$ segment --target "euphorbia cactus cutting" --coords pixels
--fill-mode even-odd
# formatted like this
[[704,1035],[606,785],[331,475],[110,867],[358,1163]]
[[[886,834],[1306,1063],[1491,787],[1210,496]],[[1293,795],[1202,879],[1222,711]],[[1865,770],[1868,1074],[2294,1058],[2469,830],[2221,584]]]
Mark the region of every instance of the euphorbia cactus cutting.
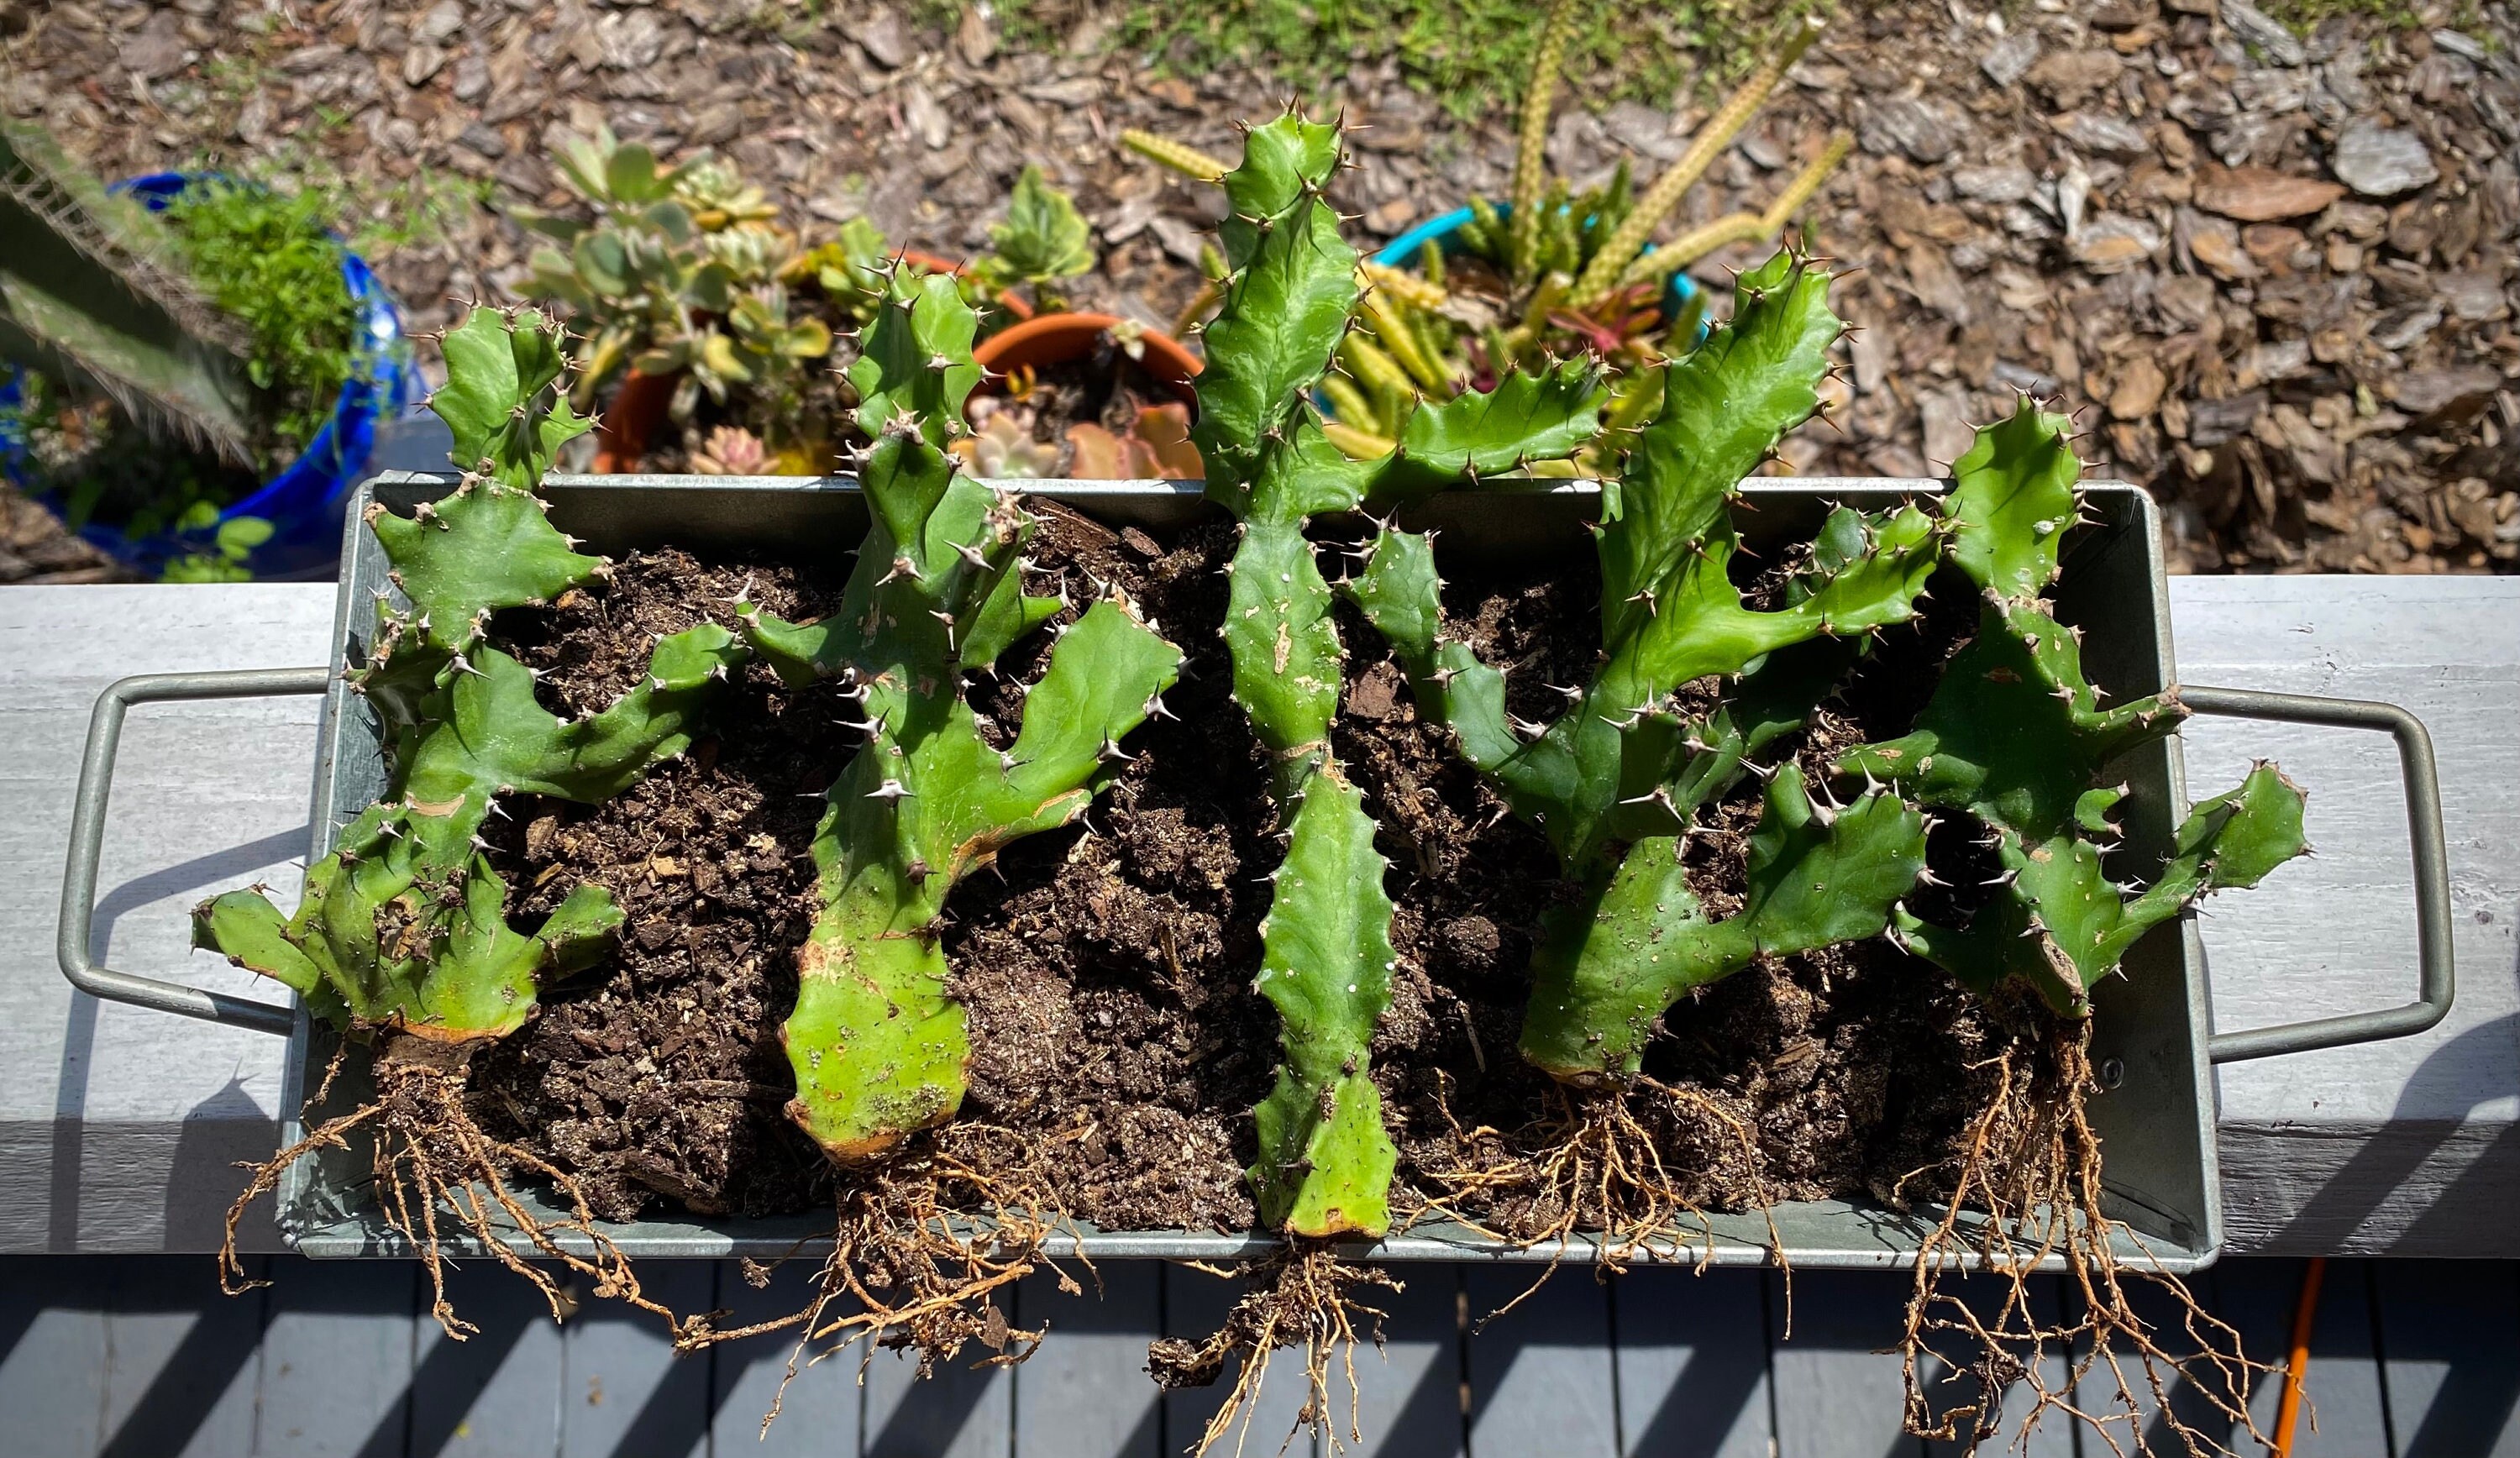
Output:
[[2119,755],[2174,732],[2186,714],[2175,690],[2104,710],[2081,667],[2080,631],[2060,625],[2041,599],[2058,573],[2058,547],[2078,511],[2074,489],[2081,468],[2069,445],[2069,420],[2024,403],[2009,419],[1985,428],[1958,463],[1949,508],[1955,562],[1984,594],[1978,635],[1947,664],[1934,696],[1910,735],[1851,751],[1838,762],[1840,774],[1888,783],[1922,806],[1968,813],[1982,823],[2002,868],[1987,902],[1960,927],[1937,925],[1901,910],[1896,934],[1904,946],[1984,992],[2010,975],[2035,986],[2058,1012],[2079,1017],[2090,1012],[2088,993],[2144,933],[2211,890],[2254,886],[2274,867],[2304,852],[2303,793],[2271,765],[2258,765],[2235,789],[2197,804],[2176,833],[2172,851],[2147,889],[2119,884],[2102,866],[2103,842],[2117,836],[2109,817],[2129,791],[2100,773]]
[[256,1193],[299,1153],[353,1125],[377,1120],[377,1172],[389,1220],[434,1260],[440,1203],[458,1225],[495,1242],[487,1206],[465,1186],[484,1181],[506,1215],[552,1254],[558,1251],[499,1185],[501,1162],[541,1163],[485,1139],[463,1112],[460,1089],[472,1051],[519,1029],[535,1010],[538,984],[598,956],[621,916],[603,888],[582,884],[531,933],[507,922],[507,885],[492,867],[479,833],[501,796],[530,792],[593,804],[620,793],[690,743],[694,718],[712,682],[744,659],[744,648],[725,628],[705,624],[657,641],[646,677],[602,712],[563,722],[536,702],[533,671],[485,641],[494,612],[546,602],[604,576],[606,560],[575,552],[533,492],[558,446],[587,427],[567,407],[560,333],[534,312],[476,309],[443,340],[450,380],[430,402],[452,432],[464,478],[454,492],[404,516],[372,506],[367,522],[384,549],[404,602],[382,601],[368,663],[349,678],[381,719],[392,771],[388,792],[341,832],[335,852],[308,869],[302,906],[287,918],[258,891],[226,893],[196,911],[196,942],[288,985],[341,1033],[382,1038],[376,1068],[382,1102],[337,1123],[258,1174]]
[[[1700,349],[1664,369],[1662,414],[1628,445],[1622,477],[1606,489],[1598,544],[1602,575],[1602,660],[1588,684],[1564,688],[1569,707],[1546,728],[1508,715],[1505,679],[1462,642],[1440,638],[1439,581],[1423,539],[1385,530],[1352,593],[1390,641],[1426,712],[1453,728],[1462,751],[1550,840],[1585,896],[1544,927],[1522,1042],[1524,1055],[1561,1081],[1611,1083],[1636,1075],[1648,1032],[1674,999],[1757,958],[1878,934],[1924,863],[1924,820],[1891,797],[1868,793],[1844,809],[1812,797],[1795,770],[1776,773],[1751,854],[1749,901],[1734,916],[1711,920],[1686,883],[1680,856],[1699,810],[1738,780],[1746,755],[1800,722],[1830,688],[1845,660],[1827,656],[1820,673],[1793,651],[1823,640],[1851,640],[1912,617],[1941,544],[1933,519],[1912,506],[1870,516],[1840,508],[1779,608],[1751,609],[1728,574],[1738,545],[1728,511],[1739,484],[1811,414],[1841,322],[1826,307],[1827,274],[1784,252],[1739,280],[1734,314]],[[1710,714],[1686,716],[1674,692],[1694,680],[1744,676]]]
[[1258,985],[1284,1019],[1284,1059],[1276,1088],[1258,1110],[1259,1156],[1250,1172],[1264,1221],[1299,1235],[1380,1234],[1389,1226],[1388,1186],[1396,1158],[1368,1067],[1368,1044],[1388,997],[1395,953],[1372,817],[1330,755],[1329,727],[1337,707],[1343,655],[1331,614],[1332,596],[1303,530],[1308,516],[1402,503],[1462,478],[1571,454],[1596,432],[1600,391],[1591,370],[1574,364],[1415,411],[1392,452],[1352,462],[1326,437],[1310,397],[1351,328],[1358,301],[1357,260],[1322,193],[1342,155],[1336,128],[1289,114],[1250,131],[1242,163],[1222,177],[1231,214],[1220,230],[1227,265],[1222,311],[1206,330],[1208,368],[1198,378],[1199,419],[1192,434],[1207,467],[1207,494],[1242,522],[1224,632],[1234,665],[1235,693],[1269,755],[1272,786],[1289,841],[1267,920]]
[[859,464],[871,524],[838,610],[816,624],[789,625],[745,604],[740,610],[746,639],[788,683],[836,679],[855,688],[868,739],[829,789],[830,808],[813,842],[825,907],[799,956],[800,992],[784,1035],[799,1091],[789,1113],[836,1162],[864,1163],[957,1111],[970,1053],[963,1008],[949,997],[936,922],[949,890],[1012,840],[1073,821],[1123,754],[1118,742],[1148,716],[1177,676],[1182,655],[1116,595],[1092,604],[1062,631],[1044,676],[1029,687],[1020,732],[1003,751],[986,740],[963,692],[963,673],[989,669],[1013,641],[1066,604],[1022,595],[1016,560],[1033,521],[1012,501],[963,472],[945,445],[964,430],[963,404],[981,374],[969,355],[977,321],[950,279],[894,277],[850,376],[861,398],[858,424],[874,441]]

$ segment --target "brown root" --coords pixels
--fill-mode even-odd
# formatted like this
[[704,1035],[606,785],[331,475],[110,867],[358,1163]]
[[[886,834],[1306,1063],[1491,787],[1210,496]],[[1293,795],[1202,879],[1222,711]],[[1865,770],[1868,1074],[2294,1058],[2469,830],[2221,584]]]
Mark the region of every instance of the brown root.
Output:
[[[583,1193],[570,1176],[525,1147],[487,1136],[464,1107],[472,1044],[436,1042],[389,1034],[375,1061],[377,1098],[357,1111],[329,1121],[258,1168],[228,1213],[219,1262],[223,1290],[233,1296],[268,1283],[247,1278],[236,1250],[237,1232],[250,1203],[275,1189],[288,1169],[320,1148],[347,1148],[349,1133],[363,1128],[372,1143],[371,1180],[383,1219],[417,1253],[431,1282],[432,1314],[450,1338],[461,1341],[478,1330],[456,1314],[446,1296],[444,1276],[449,1242],[468,1238],[539,1290],[558,1321],[574,1304],[552,1273],[521,1257],[509,1243],[518,1235],[542,1257],[590,1281],[597,1296],[618,1299],[661,1317],[681,1336],[683,1324],[671,1310],[644,1296],[628,1260],[600,1230]],[[556,1221],[537,1215],[518,1199],[510,1182],[520,1172],[545,1178],[570,1203],[571,1215]],[[581,1237],[592,1250],[579,1256],[560,1243],[562,1232]]]
[[[1641,1259],[1681,1260],[1693,1241],[1704,1241],[1701,1265],[1714,1250],[1704,1209],[1716,1188],[1749,1185],[1762,1211],[1768,1207],[1755,1133],[1731,1112],[1694,1090],[1641,1078],[1624,1086],[1605,1088],[1552,1087],[1550,1115],[1509,1132],[1453,1125],[1455,1146],[1466,1154],[1457,1168],[1421,1171],[1442,1193],[1426,1211],[1520,1246],[1566,1245],[1580,1232],[1598,1235],[1598,1266],[1616,1271]],[[1720,1171],[1737,1176],[1719,1187],[1709,1176]]]
[[[2086,1118],[2085,1099],[2093,1088],[2089,1021],[2060,1022],[2033,1010],[2047,1025],[2046,1037],[1990,1062],[1994,1090],[1952,1166],[1917,1173],[1946,1175],[1946,1214],[1921,1244],[1903,1342],[1909,1433],[1976,1450],[2002,1429],[2003,1395],[2016,1386],[2032,1397],[2020,1431],[2023,1437],[2051,1409],[2090,1429],[2117,1455],[2154,1452],[2142,1425],[2154,1415],[2184,1455],[2232,1454],[2232,1449],[2181,1415],[2171,1402],[2172,1387],[2183,1380],[2254,1445],[2269,1443],[2248,1411],[2250,1379],[2272,1369],[2244,1355],[2236,1330],[2202,1307],[2175,1274],[2133,1264],[2112,1248],[2114,1236],[2143,1249],[2131,1230],[2103,1214],[2100,1143]],[[2067,1313],[2048,1316],[2033,1304],[2030,1278],[2051,1258],[2063,1265],[2070,1302]],[[1936,1411],[1919,1363],[1930,1353],[1975,1390]],[[2140,1316],[2131,1293],[2138,1280],[2159,1290],[2177,1316],[2178,1335]],[[1956,1290],[1958,1270],[1972,1254],[1991,1277],[1996,1295],[1990,1303]],[[1985,1212],[1984,1223],[1963,1226],[1963,1209]]]
[[[1048,1262],[1042,1248],[1064,1222],[1039,1185],[1003,1173],[1006,1152],[993,1147],[1005,1132],[974,1124],[958,1124],[913,1138],[882,1163],[848,1172],[840,1181],[832,1252],[819,1269],[814,1298],[802,1311],[740,1328],[716,1329],[712,1315],[690,1322],[679,1343],[687,1349],[785,1330],[799,1332],[779,1393],[802,1367],[857,1347],[864,1361],[878,1348],[917,1351],[922,1379],[974,1342],[989,1351],[975,1366],[1012,1365],[1030,1357],[1047,1330],[1012,1327],[997,1295]],[[1057,1271],[1060,1289],[1073,1295],[1082,1289],[1065,1271]],[[747,1277],[765,1283],[768,1269],[747,1263]],[[778,1417],[781,1401],[774,1399],[763,1430]]]
[[1215,1385],[1230,1360],[1240,1358],[1233,1387],[1207,1424],[1192,1452],[1205,1455],[1240,1420],[1235,1452],[1241,1453],[1264,1378],[1276,1349],[1303,1347],[1308,1396],[1286,1440],[1307,1424],[1326,1436],[1332,1453],[1345,1447],[1330,1416],[1330,1370],[1334,1360],[1343,1370],[1348,1401],[1347,1442],[1358,1441],[1360,1393],[1354,1367],[1358,1316],[1370,1317],[1370,1338],[1378,1348],[1386,1311],[1356,1300],[1368,1286],[1399,1293],[1403,1286],[1380,1268],[1342,1261],[1329,1242],[1295,1238],[1277,1253],[1245,1269],[1253,1282],[1218,1331],[1197,1344],[1172,1337],[1149,1346],[1148,1371],[1166,1392]]

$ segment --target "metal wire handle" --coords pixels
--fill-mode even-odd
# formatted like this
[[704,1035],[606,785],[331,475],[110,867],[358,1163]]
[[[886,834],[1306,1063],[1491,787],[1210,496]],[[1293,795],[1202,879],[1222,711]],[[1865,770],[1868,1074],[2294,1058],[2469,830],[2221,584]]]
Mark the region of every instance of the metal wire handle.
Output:
[[296,1011],[292,1006],[260,1002],[98,966],[91,956],[90,933],[112,773],[125,714],[134,703],[319,694],[326,691],[332,675],[328,667],[150,675],[123,679],[105,689],[94,708],[77,785],[61,906],[57,954],[65,976],[74,987],[97,997],[285,1037],[292,1031]]
[[2424,725],[2406,709],[2389,703],[2182,685],[2178,696],[2188,709],[2210,715],[2387,731],[2397,740],[2410,832],[2418,931],[2419,999],[2398,1007],[2213,1035],[2208,1044],[2210,1061],[2219,1064],[2379,1040],[2425,1032],[2441,1022],[2454,1002],[2454,970],[2447,852],[2434,752]]

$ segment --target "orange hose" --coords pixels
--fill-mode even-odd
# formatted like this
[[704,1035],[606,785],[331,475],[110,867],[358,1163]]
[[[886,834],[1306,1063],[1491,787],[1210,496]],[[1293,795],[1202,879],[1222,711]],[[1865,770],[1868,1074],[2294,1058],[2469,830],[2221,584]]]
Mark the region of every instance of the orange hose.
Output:
[[2294,1320],[2291,1345],[2283,1380],[2271,1454],[2272,1458],[2291,1458],[2311,1343],[2323,1277],[2325,1259],[2314,1256],[2306,1262]]

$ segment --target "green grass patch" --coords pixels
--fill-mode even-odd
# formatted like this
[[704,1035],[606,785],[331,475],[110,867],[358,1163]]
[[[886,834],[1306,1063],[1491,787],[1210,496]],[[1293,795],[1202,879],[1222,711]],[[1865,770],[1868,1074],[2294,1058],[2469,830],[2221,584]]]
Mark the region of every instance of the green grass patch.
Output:
[[[1546,6],[1538,0],[1221,0],[1199,7],[1126,0],[1111,11],[1117,43],[1147,58],[1158,72],[1197,76],[1237,63],[1254,65],[1296,93],[1319,103],[1334,97],[1352,67],[1395,56],[1403,78],[1460,119],[1504,111],[1521,97]],[[1784,0],[1760,6],[1736,0],[1682,0],[1623,4],[1595,0],[1593,19],[1569,49],[1564,98],[1595,107],[1625,98],[1665,105],[1682,87],[1717,85],[1750,68],[1766,41],[1802,14],[1831,12],[1834,0]],[[1055,47],[1085,14],[1077,0],[1003,0],[998,13],[1011,46]],[[959,10],[956,0],[922,0],[921,15],[950,27]]]

